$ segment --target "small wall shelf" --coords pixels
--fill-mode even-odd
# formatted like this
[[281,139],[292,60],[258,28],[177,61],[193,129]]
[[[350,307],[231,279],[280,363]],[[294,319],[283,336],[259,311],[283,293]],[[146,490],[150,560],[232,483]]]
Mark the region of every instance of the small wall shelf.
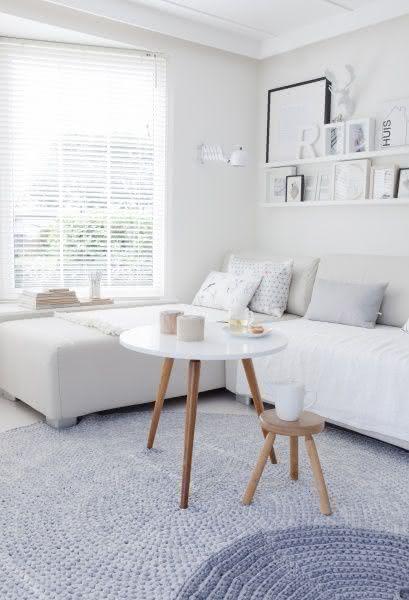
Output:
[[259,206],[266,208],[309,208],[327,206],[383,206],[409,206],[409,198],[393,198],[395,199],[379,200],[372,199],[358,200],[336,201],[332,200],[328,201],[294,202],[266,203],[260,203]]
[[409,155],[409,146],[397,146],[397,147],[367,152],[358,152],[345,154],[314,157],[265,163],[264,168],[269,169],[279,167],[283,167],[307,165],[321,163],[343,161],[361,159],[373,159],[385,157],[390,157],[404,155]]

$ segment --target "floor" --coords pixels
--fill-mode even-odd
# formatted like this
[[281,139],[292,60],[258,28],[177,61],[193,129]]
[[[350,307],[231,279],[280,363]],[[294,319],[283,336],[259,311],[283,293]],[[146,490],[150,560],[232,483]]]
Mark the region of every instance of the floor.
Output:
[[[2,432],[24,426],[30,425],[44,419],[42,415],[30,407],[19,401],[12,400],[4,396],[0,396],[0,432]],[[254,408],[246,406],[240,403],[235,400],[235,395],[225,390],[216,390],[200,394],[199,400],[198,411],[204,413],[239,414],[250,414],[254,413]],[[167,403],[182,410],[185,405],[185,398],[184,397],[168,400]],[[128,411],[136,411],[141,408],[137,406],[133,407],[127,407],[121,410]]]

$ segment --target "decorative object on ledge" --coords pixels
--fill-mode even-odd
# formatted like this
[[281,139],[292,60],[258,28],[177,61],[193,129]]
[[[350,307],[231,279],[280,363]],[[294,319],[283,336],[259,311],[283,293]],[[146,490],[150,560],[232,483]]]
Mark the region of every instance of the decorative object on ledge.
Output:
[[330,82],[325,76],[315,79],[268,90],[267,135],[266,162],[277,160],[291,160],[296,156],[301,134],[317,124],[321,125],[329,122],[331,105]]
[[357,200],[364,200],[367,196],[370,161],[364,159],[337,163],[334,165],[333,186],[333,192],[332,197],[334,201]]
[[267,172],[266,181],[266,203],[284,203],[286,198],[286,177],[291,176],[296,174],[296,167],[285,167],[281,168],[273,168]]
[[375,121],[373,118],[364,118],[360,119],[354,119],[346,122],[346,152],[350,153],[371,152],[374,148],[374,143]]
[[293,175],[286,177],[286,202],[302,202],[304,197],[304,175]]
[[390,167],[383,168],[375,167],[371,167],[370,192],[370,198],[377,199],[391,199],[395,197],[396,183],[396,179],[398,168],[395,164]]
[[333,122],[323,126],[323,151],[324,155],[339,155],[345,152],[345,122]]
[[324,72],[327,79],[331,81],[330,86],[330,90],[333,100],[333,106],[335,107],[335,111],[344,111],[342,112],[337,112],[337,114],[333,120],[333,122],[338,122],[347,120],[353,115],[355,108],[355,101],[351,98],[350,89],[355,79],[354,69],[351,64],[346,64],[345,67],[348,79],[343,87],[340,86],[334,73],[328,69]]
[[202,144],[199,148],[199,161],[202,165],[206,162],[222,162],[230,166],[239,167],[243,167],[247,165],[248,159],[248,153],[240,144],[234,147],[230,157],[226,157],[221,146],[218,144]]
[[399,171],[398,185],[397,194],[398,199],[405,199],[409,198],[409,168],[401,168]]
[[378,147],[381,149],[405,145],[409,143],[409,97],[396,100],[388,101],[383,104],[380,115],[377,135],[378,139]]
[[320,136],[321,130],[319,125],[316,123],[309,127],[301,129],[300,132],[296,157],[300,159],[302,158],[306,158],[306,153],[313,157],[317,157],[317,152],[315,146]]

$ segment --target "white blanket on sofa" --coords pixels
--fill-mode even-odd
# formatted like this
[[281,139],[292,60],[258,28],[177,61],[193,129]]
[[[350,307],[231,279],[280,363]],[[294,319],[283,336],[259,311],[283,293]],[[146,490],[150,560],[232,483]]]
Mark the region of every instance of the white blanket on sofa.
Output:
[[[263,397],[268,400],[273,401],[269,387],[271,381],[291,378],[302,381],[309,392],[306,401],[313,404],[312,410],[335,421],[361,429],[375,432],[409,441],[409,335],[394,327],[377,326],[374,330],[299,319],[277,323],[273,326],[289,338],[288,348],[279,354],[255,360],[255,366]],[[249,393],[243,372],[240,367],[237,374],[237,393]]]
[[158,322],[160,312],[169,309],[177,309],[190,314],[197,314],[205,316],[208,321],[215,321],[225,318],[225,312],[219,310],[182,304],[166,304],[164,305],[154,305],[146,306],[85,311],[61,312],[54,312],[56,317],[84,326],[94,328],[107,335],[118,336],[123,332],[141,325],[148,325]]

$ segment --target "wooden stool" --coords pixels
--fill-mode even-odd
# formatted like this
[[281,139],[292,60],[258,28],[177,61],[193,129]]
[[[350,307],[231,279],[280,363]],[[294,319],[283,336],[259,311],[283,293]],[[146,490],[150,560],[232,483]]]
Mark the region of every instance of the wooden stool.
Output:
[[331,515],[331,509],[326,486],[313,436],[323,430],[325,426],[325,420],[317,415],[304,411],[296,422],[283,421],[277,417],[275,409],[262,412],[259,417],[263,430],[268,433],[256,465],[253,471],[243,499],[243,504],[247,505],[251,503],[269,455],[273,448],[276,435],[282,435],[290,437],[290,477],[294,480],[298,480],[298,437],[304,436],[310,463],[320,499],[320,509],[322,514]]

